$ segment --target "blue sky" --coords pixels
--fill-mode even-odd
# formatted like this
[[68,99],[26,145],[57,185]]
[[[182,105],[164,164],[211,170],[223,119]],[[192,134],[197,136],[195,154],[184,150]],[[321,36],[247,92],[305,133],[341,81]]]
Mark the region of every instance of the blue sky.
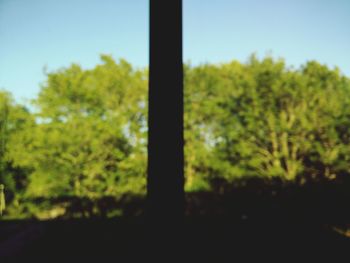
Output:
[[[99,54],[111,54],[115,59],[124,58],[137,67],[148,66],[148,0],[0,0],[0,88],[11,91],[18,102],[24,103],[26,99],[34,98],[40,89],[40,83],[45,82],[44,65],[50,71],[69,66],[73,62],[78,63],[85,68],[90,68],[99,63]],[[350,75],[350,1],[346,0],[184,0],[184,61],[194,64],[209,62],[218,63],[237,59],[244,62],[254,51],[261,57],[269,53],[276,57],[284,57],[288,65],[297,67],[308,60],[315,59],[332,67],[337,65],[345,75]]]

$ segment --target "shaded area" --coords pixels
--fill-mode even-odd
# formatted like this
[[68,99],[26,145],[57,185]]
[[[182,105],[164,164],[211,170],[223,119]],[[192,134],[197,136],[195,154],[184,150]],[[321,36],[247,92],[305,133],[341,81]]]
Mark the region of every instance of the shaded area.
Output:
[[219,179],[212,181],[213,192],[203,192],[187,193],[187,199],[188,204],[187,209],[187,215],[212,215],[229,216],[237,219],[256,220],[287,220],[308,221],[320,224],[327,223],[340,224],[350,222],[350,206],[349,202],[350,194],[349,192],[350,182],[348,175],[339,176],[337,180],[329,180],[325,178],[323,181],[310,181],[301,185],[297,182],[285,182],[278,178],[271,180],[266,180],[259,178],[249,178],[238,180],[231,184]]
[[27,202],[36,204],[39,209],[47,207],[53,207],[64,208],[64,209],[61,215],[54,215],[54,219],[75,219],[73,218],[90,219],[97,218],[104,219],[119,216],[128,217],[132,216],[132,217],[141,215],[144,211],[145,207],[145,195],[129,194],[125,194],[118,197],[112,196],[105,196],[93,200],[88,198],[83,198],[75,196],[61,196],[54,198],[46,199],[48,198],[38,198],[26,199]]
[[[170,255],[174,260],[183,258],[201,260],[221,260],[225,258],[234,259],[238,257],[253,258],[257,256],[263,259],[267,257],[284,255],[286,257],[312,256],[314,258],[326,256],[335,257],[344,255],[350,245],[350,241],[327,228],[315,224],[283,222],[274,221],[269,223],[265,221],[245,223],[224,218],[188,218],[181,228],[177,228],[175,235],[171,224],[166,226],[168,230],[161,234],[155,232],[151,235],[143,220],[111,220],[107,221],[99,220],[59,221],[28,223],[18,223],[18,229],[22,232],[12,238],[12,243],[3,243],[1,250],[2,258],[8,256],[14,259],[33,262],[44,262],[95,259],[106,260],[110,258],[117,260],[143,260],[149,257],[156,257],[163,253]],[[154,248],[156,244],[161,246]]]
[[[334,225],[341,229],[346,229],[350,222],[349,191],[350,180],[340,176],[337,180],[313,182],[308,182],[301,186],[295,183],[287,183],[277,180],[247,179],[230,184],[222,181],[211,182],[214,191],[187,193],[186,219],[178,225],[167,223],[155,225],[140,214],[145,205],[144,199],[130,196],[117,204],[128,212],[127,216],[105,219],[101,216],[94,219],[75,219],[44,221],[2,221],[0,225],[0,255],[14,258],[47,262],[53,260],[62,261],[73,260],[82,260],[94,258],[107,260],[111,256],[115,259],[141,260],[165,253],[172,254],[180,260],[186,255],[186,259],[199,260],[222,260],[227,257],[234,259],[238,257],[251,258],[279,257],[298,258],[308,256],[313,259],[327,256],[332,258],[346,256],[346,252],[350,245],[350,239],[334,230]],[[111,202],[111,207],[116,204]]]

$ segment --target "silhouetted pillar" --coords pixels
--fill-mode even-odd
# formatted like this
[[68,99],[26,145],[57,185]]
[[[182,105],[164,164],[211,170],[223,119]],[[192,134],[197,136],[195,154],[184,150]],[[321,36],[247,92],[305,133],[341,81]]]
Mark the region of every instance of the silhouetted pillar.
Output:
[[167,218],[171,219],[182,218],[184,211],[184,174],[183,170],[184,162],[184,157],[183,148],[184,144],[183,135],[183,75],[182,52],[182,0],[150,0],[150,61],[149,84],[149,116],[148,123],[149,127],[148,144],[148,199],[147,214],[156,218],[163,219]]

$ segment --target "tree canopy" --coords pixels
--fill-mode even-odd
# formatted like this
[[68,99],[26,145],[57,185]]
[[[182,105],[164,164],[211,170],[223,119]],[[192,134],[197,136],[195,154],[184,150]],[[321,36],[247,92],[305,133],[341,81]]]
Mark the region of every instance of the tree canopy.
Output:
[[[111,56],[101,55],[101,63],[92,69],[84,69],[77,64],[48,73],[38,96],[33,102],[36,110],[32,112],[22,105],[16,104],[8,92],[0,92],[0,165],[0,183],[4,184],[9,205],[4,215],[10,218],[44,218],[94,216],[112,216],[122,214],[119,210],[107,208],[104,200],[111,198],[117,203],[128,195],[144,196],[146,189],[147,143],[147,96],[148,74],[147,69],[136,69],[124,60],[114,61]],[[219,178],[228,182],[250,177],[279,178],[284,181],[297,181],[302,184],[305,180],[334,179],[340,173],[349,173],[350,107],[350,80],[337,69],[331,69],[315,61],[310,61],[298,69],[287,67],[284,61],[268,57],[262,59],[252,56],[244,63],[234,61],[222,64],[185,65],[184,127],[185,139],[185,174],[187,191],[210,190],[212,180]],[[80,210],[74,209],[73,200],[80,200]]]

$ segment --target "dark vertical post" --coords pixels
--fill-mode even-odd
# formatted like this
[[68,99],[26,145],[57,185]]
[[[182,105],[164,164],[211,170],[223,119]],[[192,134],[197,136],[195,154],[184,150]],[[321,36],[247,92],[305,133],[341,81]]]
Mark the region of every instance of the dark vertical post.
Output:
[[148,204],[147,211],[148,215],[161,219],[178,219],[182,217],[184,212],[184,174],[183,170],[184,162],[184,157],[183,148],[184,144],[183,133],[183,75],[182,52],[182,0],[150,0],[150,61],[149,84],[149,116],[148,123],[149,127],[148,144]]

